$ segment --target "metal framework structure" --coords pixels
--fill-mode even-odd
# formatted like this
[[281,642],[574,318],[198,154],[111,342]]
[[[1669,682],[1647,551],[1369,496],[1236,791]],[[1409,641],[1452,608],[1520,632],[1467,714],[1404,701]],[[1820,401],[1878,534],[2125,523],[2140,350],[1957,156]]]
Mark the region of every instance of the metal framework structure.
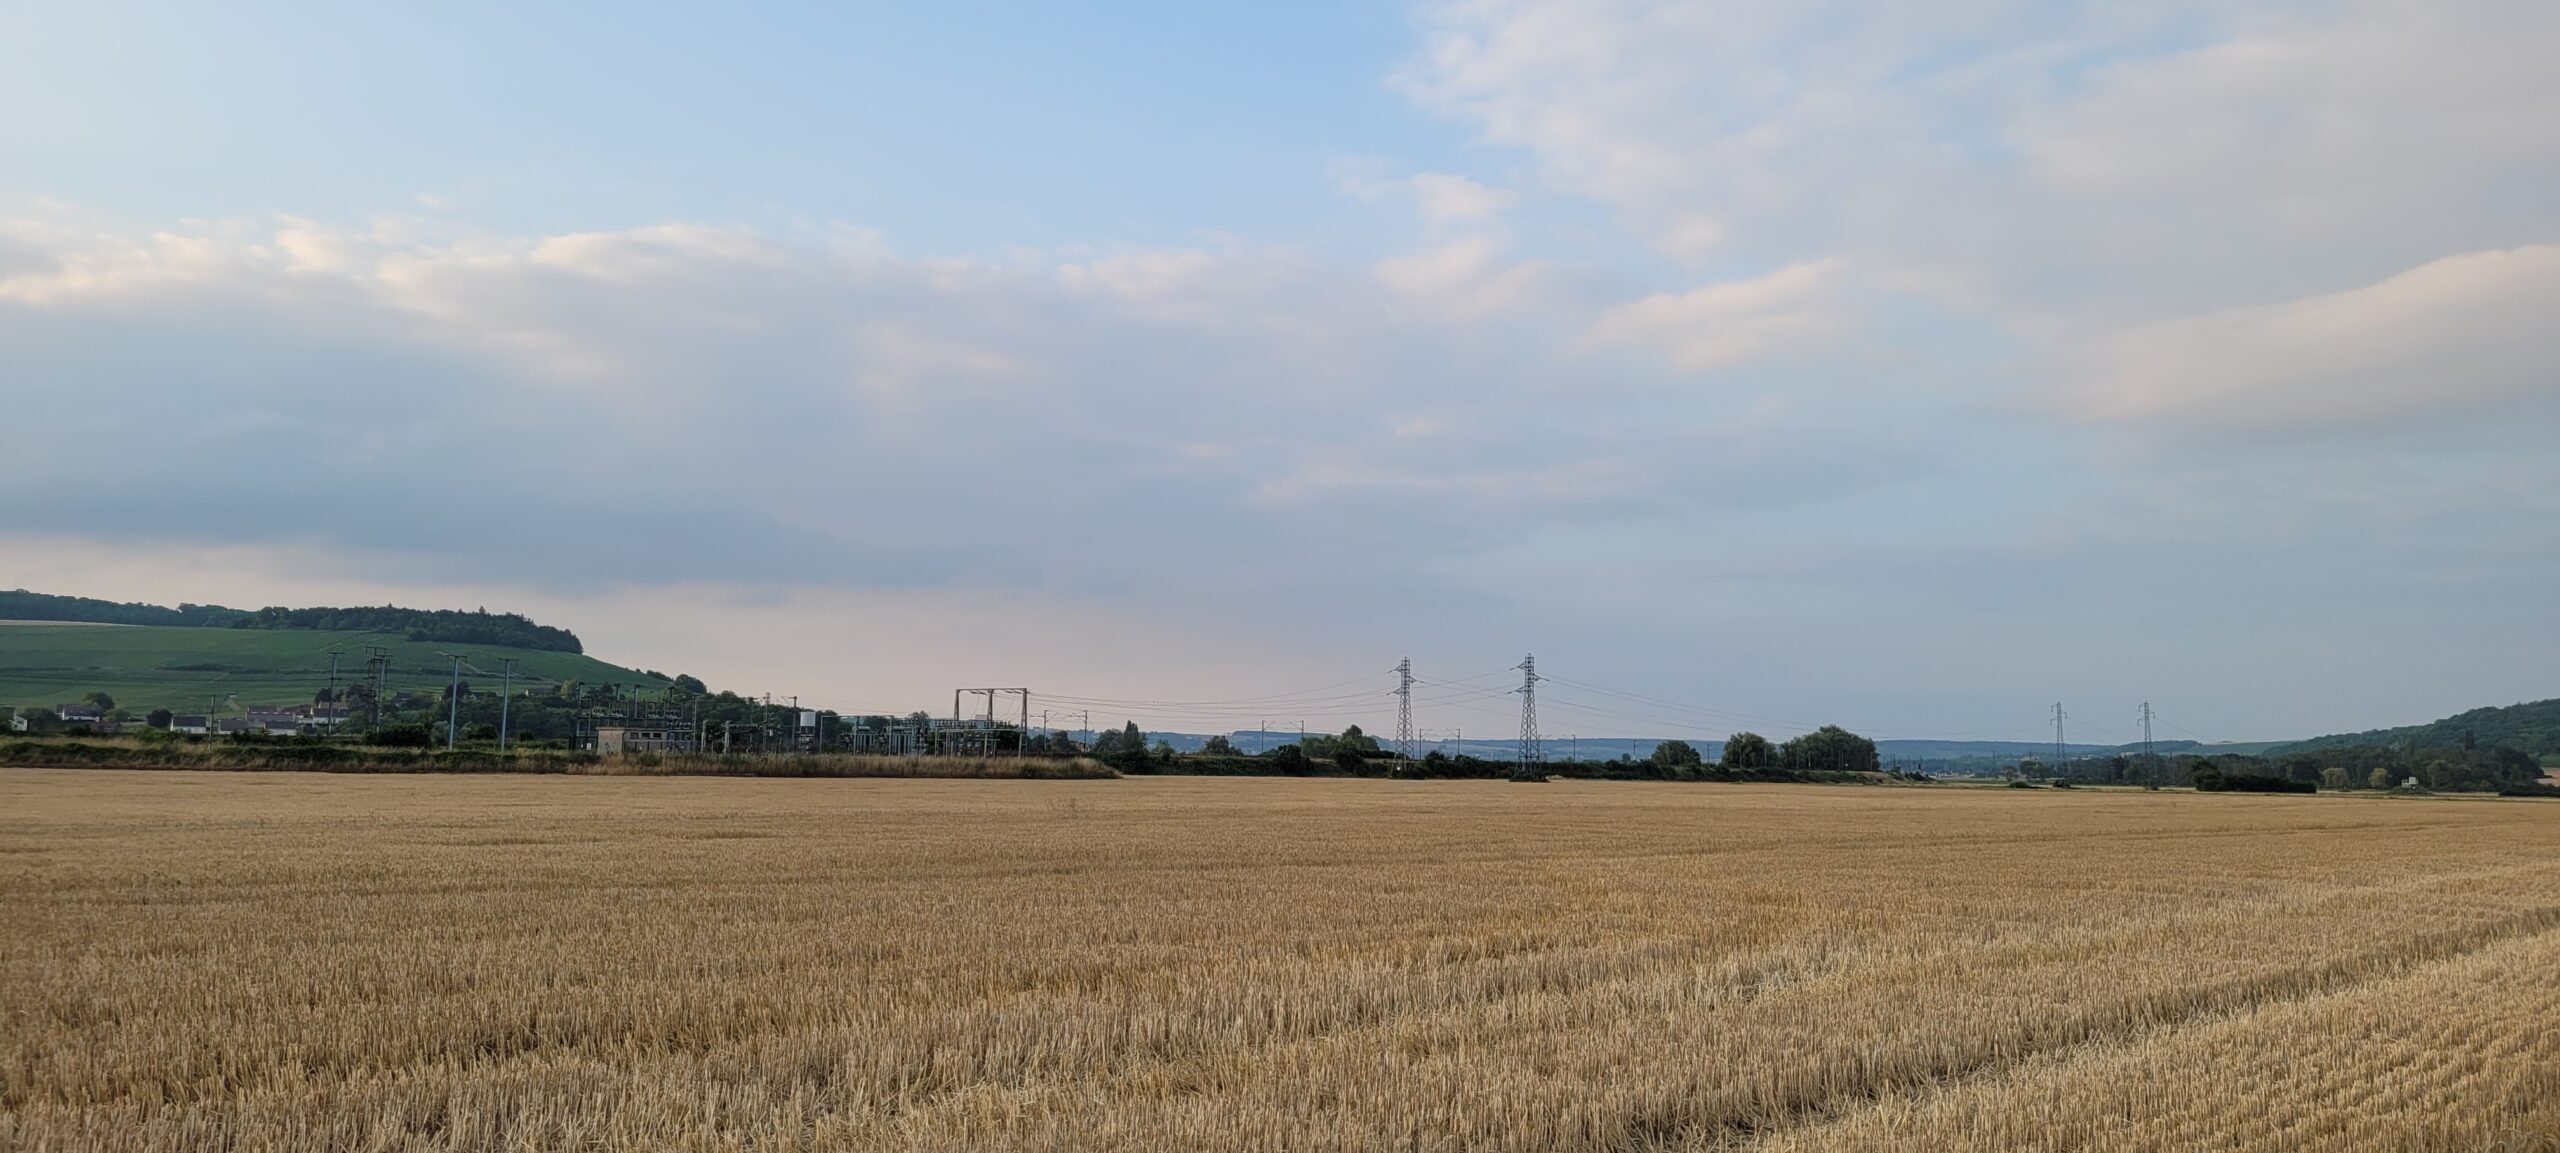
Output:
[[1534,654],[1528,654],[1517,668],[1523,675],[1522,687],[1517,690],[1522,696],[1521,730],[1519,740],[1519,764],[1515,775],[1521,779],[1542,778],[1544,760],[1540,740],[1536,710],[1535,686],[1541,678],[1535,670]]
[[[944,752],[961,752],[967,746],[977,746],[965,750],[985,754],[993,752],[998,696],[1013,695],[1018,701],[1016,752],[1023,755],[1021,744],[1030,731],[1029,723],[1031,690],[1025,687],[984,687],[954,689],[954,706],[951,724],[952,729],[976,733],[975,739],[964,738],[942,742]],[[962,716],[962,699],[966,694],[984,697],[985,707],[975,726],[969,725]]]
[[1398,698],[1398,716],[1396,740],[1396,749],[1403,771],[1410,773],[1415,757],[1416,744],[1413,724],[1411,692],[1414,682],[1410,657],[1401,660],[1397,668],[1399,683],[1394,693]]
[[2053,719],[2055,731],[2055,756],[2051,771],[2052,775],[2059,777],[2066,776],[2065,768],[2067,751],[2064,734],[2064,722],[2066,715],[2062,702],[2056,702],[2053,708]]
[[2152,723],[2154,718],[2152,709],[2147,700],[2141,703],[2140,714],[2143,752],[2148,784],[2161,784],[2160,765],[2154,748]]

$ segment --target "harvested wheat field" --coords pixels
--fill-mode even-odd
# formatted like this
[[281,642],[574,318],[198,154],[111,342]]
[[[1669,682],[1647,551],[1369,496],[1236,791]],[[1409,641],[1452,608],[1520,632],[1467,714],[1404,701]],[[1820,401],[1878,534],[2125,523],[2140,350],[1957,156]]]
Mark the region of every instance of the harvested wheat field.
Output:
[[0,770],[0,1148],[194,1150],[2527,1150],[2560,1148],[2560,804],[1917,788],[1228,780],[994,781],[410,777]]

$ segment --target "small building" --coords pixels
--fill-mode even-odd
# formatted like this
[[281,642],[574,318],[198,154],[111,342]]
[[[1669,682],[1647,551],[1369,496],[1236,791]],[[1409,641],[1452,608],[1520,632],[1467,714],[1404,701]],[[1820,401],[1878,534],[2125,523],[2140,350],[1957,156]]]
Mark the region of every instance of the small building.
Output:
[[289,737],[299,735],[307,718],[301,711],[289,709],[252,709],[247,710],[245,719],[249,728],[267,735]]
[[64,704],[56,707],[55,712],[64,726],[82,726],[101,727],[107,722],[103,711],[94,706],[85,704]]
[[210,732],[209,719],[206,715],[171,715],[167,731],[174,734],[187,735],[205,735]]
[[641,725],[601,725],[594,730],[595,750],[600,754],[637,753],[690,753],[695,751],[693,733],[687,730]]

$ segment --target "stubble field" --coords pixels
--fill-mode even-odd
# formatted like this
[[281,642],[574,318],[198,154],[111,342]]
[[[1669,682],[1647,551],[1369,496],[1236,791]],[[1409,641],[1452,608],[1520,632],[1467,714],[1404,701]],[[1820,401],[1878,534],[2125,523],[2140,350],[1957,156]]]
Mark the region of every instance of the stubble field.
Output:
[[2560,1150],[2560,804],[1999,790],[1250,780],[968,781],[305,776],[0,769],[0,1148],[32,1150],[2041,1150]]

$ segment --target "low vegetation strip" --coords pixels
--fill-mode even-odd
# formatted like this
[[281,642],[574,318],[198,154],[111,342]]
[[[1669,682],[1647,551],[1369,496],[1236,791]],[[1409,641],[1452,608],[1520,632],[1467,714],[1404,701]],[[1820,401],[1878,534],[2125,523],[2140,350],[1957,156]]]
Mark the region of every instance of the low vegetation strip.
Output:
[[1090,779],[1117,776],[1106,764],[1083,757],[923,757],[841,754],[778,756],[662,755],[658,754],[602,755],[552,750],[515,751],[407,749],[299,741],[203,742],[49,739],[0,742],[0,767],[234,771],[296,771],[365,774],[440,773],[564,774],[611,776]]
[[0,1062],[0,1148],[325,1149],[1291,1150],[2048,1149],[2552,1148],[2553,960],[2560,881],[2545,804],[2074,790],[1715,788],[1636,783],[1129,778],[1102,789],[1031,780],[996,789],[933,781],[361,777],[0,770]]

